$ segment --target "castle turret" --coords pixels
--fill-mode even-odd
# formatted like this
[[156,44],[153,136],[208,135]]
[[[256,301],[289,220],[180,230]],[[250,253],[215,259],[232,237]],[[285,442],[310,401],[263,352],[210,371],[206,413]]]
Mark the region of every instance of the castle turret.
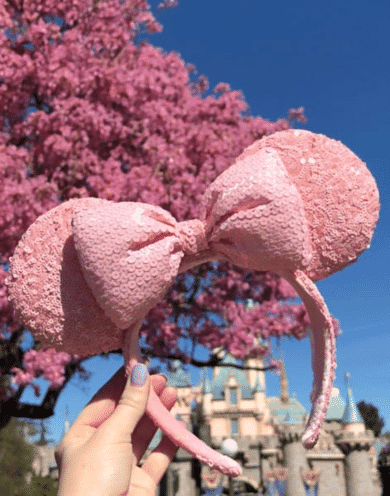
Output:
[[[282,422],[278,427],[279,440],[282,443],[285,462],[288,469],[287,492],[288,496],[303,496],[306,494],[302,477],[302,474],[307,472],[309,468],[306,456],[306,451],[302,443],[302,437],[304,430],[304,425],[300,418],[292,408],[289,408]],[[281,389],[280,400],[283,405],[289,403],[289,398],[287,388],[287,379],[283,361],[282,366],[284,373],[283,388],[281,383]]]
[[254,358],[255,357],[250,357],[245,360],[245,367],[251,367],[251,369],[245,371],[249,383],[252,388],[255,388],[257,382],[259,382],[260,388],[265,390],[265,372],[262,370],[255,370],[260,369],[264,367],[264,363],[262,358],[258,357]]
[[259,378],[257,378],[255,386],[253,391],[255,402],[255,411],[260,421],[260,419],[267,421],[270,415],[269,410],[266,404],[266,395],[264,386],[260,382]]
[[360,413],[356,405],[353,395],[352,389],[349,382],[350,374],[347,372],[345,375],[347,387],[347,402],[342,419],[343,428],[345,432],[364,433],[365,431],[365,425]]
[[279,439],[283,447],[284,458],[288,470],[287,493],[290,496],[305,496],[305,490],[302,478],[302,473],[306,472],[309,468],[306,457],[306,451],[302,443],[302,437],[304,430],[304,424],[297,424],[295,419],[288,413],[287,422],[280,426],[278,428]]
[[334,421],[341,422],[345,411],[346,404],[344,400],[340,395],[339,389],[333,386],[331,390],[331,395],[327,412],[326,419],[328,421]]
[[364,423],[355,403],[353,396],[352,389],[349,382],[350,374],[346,372],[347,394],[347,403],[342,420],[343,426],[342,432],[335,436],[335,442],[345,456],[345,468],[347,491],[348,496],[366,496],[374,493],[369,455],[369,451],[374,441],[373,432],[365,430]]

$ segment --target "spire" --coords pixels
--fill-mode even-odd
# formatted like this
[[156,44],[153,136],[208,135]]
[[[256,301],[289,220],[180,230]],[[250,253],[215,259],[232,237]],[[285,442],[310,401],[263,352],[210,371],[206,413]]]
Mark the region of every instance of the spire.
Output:
[[263,387],[265,386],[260,383],[259,376],[257,375],[256,381],[254,389],[255,394],[257,392],[264,392],[265,388]]
[[282,403],[289,403],[288,382],[285,367],[284,361],[284,357],[282,355],[280,362],[280,398]]
[[359,411],[357,407],[353,396],[352,389],[349,382],[350,376],[349,372],[345,373],[345,377],[347,388],[347,403],[344,412],[342,420],[343,424],[364,424],[364,422]]
[[284,419],[282,422],[284,424],[292,425],[296,425],[301,423],[297,418],[291,410],[288,410]]
[[64,424],[63,428],[62,437],[63,438],[70,428],[69,413],[69,408],[67,404],[65,407]]
[[175,388],[191,387],[191,373],[187,372],[183,369],[182,364],[180,360],[174,360],[172,367],[172,371],[168,378],[167,385],[170,386],[177,387]]
[[331,421],[333,420],[338,421],[342,420],[346,405],[345,401],[340,395],[339,389],[335,387],[332,387],[328,410],[326,416],[326,420]]
[[69,416],[69,409],[68,405],[66,405],[65,412],[64,429],[64,433],[65,435],[68,431],[70,427]]
[[211,385],[209,380],[207,376],[207,368],[204,367],[202,373],[203,371],[202,386],[202,393],[204,394],[211,393]]
[[43,419],[40,419],[39,423],[40,425],[40,438],[35,444],[39,445],[40,446],[44,446],[47,444],[46,435],[46,434],[48,431],[46,427]]
[[256,304],[253,299],[247,299],[246,306],[247,309],[253,309]]

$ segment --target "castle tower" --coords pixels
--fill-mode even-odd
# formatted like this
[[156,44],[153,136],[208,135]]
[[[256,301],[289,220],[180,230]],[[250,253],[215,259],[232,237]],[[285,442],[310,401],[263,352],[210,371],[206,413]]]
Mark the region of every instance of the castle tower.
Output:
[[288,496],[304,496],[306,494],[301,474],[307,472],[309,468],[306,456],[306,451],[302,443],[302,437],[304,430],[304,425],[301,423],[297,424],[293,415],[287,413],[285,421],[278,428],[279,441],[281,442],[286,466],[288,470],[287,492]]
[[345,469],[347,492],[347,496],[366,496],[374,493],[369,455],[369,451],[374,441],[374,437],[372,431],[366,431],[363,420],[356,406],[353,396],[352,389],[349,382],[350,374],[346,372],[347,394],[347,403],[342,420],[343,428],[341,433],[335,436],[335,442],[345,456]]
[[265,372],[262,370],[253,370],[256,369],[263,368],[264,364],[263,359],[259,357],[255,358],[252,357],[245,360],[245,366],[252,368],[245,371],[250,385],[253,389],[256,387],[256,383],[259,382],[259,387],[265,390]]
[[[186,371],[179,360],[175,360],[172,365],[172,370],[168,377],[167,386],[171,386],[175,387],[177,394],[177,401],[171,411],[175,418],[179,419],[185,422],[189,430],[192,431],[192,424],[193,414],[197,416],[200,410],[197,404],[194,413],[191,408],[191,401],[196,397],[198,392],[192,387],[191,378],[191,373]],[[192,457],[184,450],[180,448],[176,457],[178,463],[172,462],[170,469],[164,477],[160,484],[160,493],[169,494],[173,494],[173,488],[176,483],[178,484],[177,490],[178,494],[196,494],[195,482],[191,475],[192,467]],[[148,446],[155,448],[162,437],[162,431],[157,431],[154,444]],[[202,433],[199,433],[199,437],[202,437]]]
[[344,432],[352,432],[356,434],[365,433],[365,425],[360,413],[356,405],[353,395],[352,389],[349,382],[350,376],[348,372],[345,374],[345,378],[347,387],[347,402],[342,419],[343,427]]
[[264,370],[254,370],[264,367],[263,359],[259,357],[255,358],[251,357],[245,360],[245,366],[253,368],[245,370],[245,374],[252,389],[254,398],[255,406],[256,418],[263,421],[264,424],[269,420],[270,416],[269,408],[266,403],[266,397],[265,374]]
[[269,420],[270,414],[269,409],[266,403],[266,395],[264,386],[263,386],[260,381],[258,377],[253,391],[255,403],[255,409],[258,419],[263,421],[264,424]]
[[[304,425],[301,419],[291,407],[290,405],[282,422],[278,427],[279,440],[282,445],[286,467],[288,468],[287,493],[290,496],[303,496],[306,494],[302,477],[302,474],[307,472],[309,468],[306,455],[306,451],[302,443],[302,437],[304,430]],[[284,361],[282,357],[280,369],[280,402],[287,407],[290,403],[288,388],[288,381]]]

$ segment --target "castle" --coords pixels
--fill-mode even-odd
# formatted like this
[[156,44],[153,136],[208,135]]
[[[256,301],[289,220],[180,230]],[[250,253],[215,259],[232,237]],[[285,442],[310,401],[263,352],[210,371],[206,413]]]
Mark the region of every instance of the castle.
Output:
[[[280,397],[267,397],[264,371],[244,370],[234,367],[238,363],[232,356],[226,355],[221,362],[226,366],[214,368],[212,381],[208,381],[205,375],[198,387],[191,386],[190,374],[185,371],[177,361],[167,383],[177,388],[178,400],[172,410],[173,415],[185,421],[189,429],[195,428],[197,435],[218,450],[223,450],[225,439],[235,440],[238,449],[235,458],[242,466],[243,474],[232,482],[226,477],[194,462],[186,452],[180,449],[163,484],[160,494],[187,496],[206,494],[210,496],[233,491],[229,494],[268,494],[272,496],[303,496],[307,495],[328,496],[381,496],[381,486],[376,466],[376,457],[373,432],[365,430],[364,422],[356,406],[347,373],[347,401],[341,397],[337,388],[333,388],[326,420],[318,442],[312,450],[304,450],[301,440],[308,414],[296,398],[289,396],[287,377],[283,361],[280,372]],[[248,359],[244,364],[250,367],[263,368],[262,359]],[[199,426],[197,430],[193,406],[195,401]],[[157,434],[154,445],[159,441]]]
[[[221,494],[283,496],[380,496],[382,492],[377,469],[373,435],[371,431],[367,431],[355,403],[347,373],[347,402],[341,397],[337,388],[333,388],[326,420],[318,442],[312,450],[306,452],[301,440],[308,414],[296,398],[289,395],[286,371],[283,362],[280,369],[280,396],[268,397],[266,393],[265,372],[253,369],[245,370],[235,367],[237,361],[229,354],[222,359],[224,366],[213,368],[213,378],[210,382],[205,374],[200,384],[192,387],[190,373],[184,371],[180,361],[175,362],[173,372],[169,375],[167,384],[175,387],[179,398],[171,411],[173,415],[185,421],[188,429],[192,430],[208,444],[221,451],[227,439],[236,441],[237,451],[234,457],[242,466],[243,474],[232,481],[196,461],[184,450],[179,450],[156,494],[160,496],[217,496]],[[36,475],[58,477],[54,457],[55,446],[36,446],[36,455],[32,468]],[[263,361],[259,359],[248,359],[244,364],[249,367],[263,368]],[[149,448],[156,446],[162,434],[158,430]],[[69,429],[68,411],[63,432]]]

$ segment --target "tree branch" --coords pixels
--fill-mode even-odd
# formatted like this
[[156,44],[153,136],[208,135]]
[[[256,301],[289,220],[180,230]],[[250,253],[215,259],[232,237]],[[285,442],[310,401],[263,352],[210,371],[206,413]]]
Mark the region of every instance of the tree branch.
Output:
[[54,408],[57,400],[65,385],[69,382],[73,375],[77,370],[82,360],[66,366],[65,380],[61,388],[54,390],[48,390],[40,406],[26,403],[19,403],[19,400],[25,388],[25,386],[19,388],[15,395],[4,402],[0,402],[0,430],[8,424],[12,417],[25,418],[44,419],[54,415]]
[[[199,367],[231,367],[243,370],[251,370],[264,371],[273,370],[277,368],[276,364],[264,367],[251,367],[243,365],[222,363],[222,361],[216,357],[212,357],[206,362],[200,361],[192,358],[185,364],[190,364]],[[161,356],[149,349],[141,348],[141,352],[145,355],[155,358],[165,358],[173,360],[179,360],[184,363],[180,355],[170,354],[163,356]]]

